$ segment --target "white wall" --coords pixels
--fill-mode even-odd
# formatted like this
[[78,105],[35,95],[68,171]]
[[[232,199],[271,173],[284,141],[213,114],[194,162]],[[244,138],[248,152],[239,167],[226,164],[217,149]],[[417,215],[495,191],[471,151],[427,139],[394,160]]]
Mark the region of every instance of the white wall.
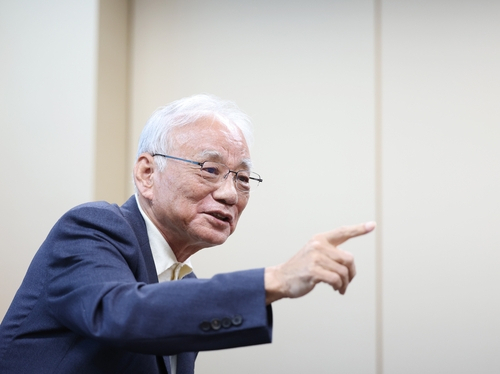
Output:
[[500,373],[500,228],[500,22],[500,1],[403,1],[383,1],[382,75],[383,121],[383,231],[384,373]]
[[2,173],[2,181],[0,185],[0,203],[2,213],[0,219],[0,317],[4,315],[22,279],[32,257],[56,220],[69,208],[92,198],[93,186],[93,143],[95,110],[97,1],[74,2],[60,1],[30,1],[2,0],[0,4],[0,167]]

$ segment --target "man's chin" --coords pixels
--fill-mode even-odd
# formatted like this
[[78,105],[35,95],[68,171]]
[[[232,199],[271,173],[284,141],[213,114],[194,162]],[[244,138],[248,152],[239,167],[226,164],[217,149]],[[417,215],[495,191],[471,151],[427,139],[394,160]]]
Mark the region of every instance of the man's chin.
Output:
[[211,247],[221,245],[226,241],[231,234],[230,232],[214,230],[210,229],[198,234],[199,241],[203,241],[206,245],[206,247]]
[[202,243],[204,247],[210,247],[220,245],[224,243],[233,232],[233,226],[229,224],[219,225],[215,224],[209,220],[202,221],[198,221],[196,225],[191,225],[190,230],[190,236],[195,242]]
[[230,236],[228,235],[218,235],[218,236],[210,238],[209,241],[211,244],[211,246],[215,246],[224,244],[228,238]]

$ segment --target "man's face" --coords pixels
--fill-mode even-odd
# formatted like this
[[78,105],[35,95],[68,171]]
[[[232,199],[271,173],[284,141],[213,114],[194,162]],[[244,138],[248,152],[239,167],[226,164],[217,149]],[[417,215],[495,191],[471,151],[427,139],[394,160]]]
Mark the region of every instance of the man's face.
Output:
[[[200,176],[199,166],[180,161],[168,159],[163,171],[154,173],[153,197],[150,217],[160,230],[178,257],[180,251],[191,254],[202,248],[222,244],[234,232],[240,215],[247,204],[249,195],[238,191],[234,183],[232,173],[219,184],[215,185],[209,183]],[[237,171],[248,168],[250,157],[248,147],[241,132],[237,130],[231,131],[225,126],[210,119],[203,119],[198,122],[174,129],[171,134],[174,141],[168,155],[200,162],[213,161],[226,165],[232,170]]]

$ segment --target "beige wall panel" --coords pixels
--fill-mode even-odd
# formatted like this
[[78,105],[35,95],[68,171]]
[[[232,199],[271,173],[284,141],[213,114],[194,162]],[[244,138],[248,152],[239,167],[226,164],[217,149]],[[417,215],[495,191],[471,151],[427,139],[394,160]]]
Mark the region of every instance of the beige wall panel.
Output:
[[[175,99],[200,92],[209,92],[235,101],[254,119],[256,142],[252,151],[257,172],[262,174],[264,182],[253,195],[236,233],[223,246],[204,250],[194,257],[193,261],[198,277],[209,277],[219,272],[277,264],[292,256],[314,233],[331,229],[342,224],[351,224],[373,219],[374,213],[373,15],[373,2],[361,1],[178,1],[135,1],[132,30],[131,145],[135,150],[139,132],[153,110]],[[199,354],[197,365],[199,373],[364,373],[375,373],[375,262],[374,239],[373,235],[344,244],[344,248],[356,254],[358,275],[344,298],[322,284],[311,294],[299,300],[284,300],[275,304],[274,343],[269,345]]]
[[128,30],[129,20],[129,2],[122,0],[101,0],[99,5],[97,92],[95,148],[95,182],[94,199],[107,201],[113,203],[122,204],[128,197],[132,182],[130,167],[128,160],[128,112],[129,94],[128,90],[129,80],[129,36]]
[[383,96],[383,140],[384,342],[385,374],[414,373],[500,373],[500,229],[500,31],[500,1],[383,1]]
[[0,227],[0,315],[2,319],[15,293],[34,254],[57,219],[69,208],[92,198],[93,184],[93,127],[94,123],[97,7],[95,1],[75,2],[53,1],[37,1],[23,2],[9,0],[0,2],[0,139],[0,169],[2,173],[2,182],[0,186],[0,204],[2,208]]

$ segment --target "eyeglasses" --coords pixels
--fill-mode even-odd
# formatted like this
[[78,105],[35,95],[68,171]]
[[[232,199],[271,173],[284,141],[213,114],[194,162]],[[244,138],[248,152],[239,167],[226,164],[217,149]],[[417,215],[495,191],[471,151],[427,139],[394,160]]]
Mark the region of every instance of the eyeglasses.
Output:
[[221,181],[226,179],[230,173],[234,173],[234,182],[237,189],[242,192],[247,193],[252,189],[258,186],[263,180],[259,174],[245,170],[235,171],[230,170],[226,165],[211,161],[199,162],[176,157],[157,153],[152,155],[153,157],[158,156],[189,163],[200,166],[200,175],[209,182],[215,184],[219,184]]

